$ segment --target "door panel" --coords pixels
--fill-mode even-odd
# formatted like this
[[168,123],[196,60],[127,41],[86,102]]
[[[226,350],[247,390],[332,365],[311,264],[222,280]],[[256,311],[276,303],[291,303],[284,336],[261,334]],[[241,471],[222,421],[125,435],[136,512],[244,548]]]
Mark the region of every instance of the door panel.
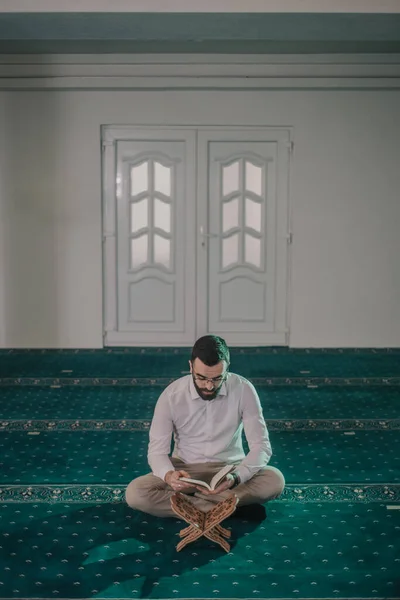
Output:
[[273,131],[260,131],[204,131],[199,134],[200,164],[199,177],[207,181],[208,185],[203,187],[203,205],[207,205],[207,213],[200,217],[206,225],[203,232],[203,248],[207,252],[206,271],[199,289],[207,292],[200,304],[203,310],[202,325],[204,332],[216,333],[226,337],[228,343],[246,345],[284,343],[286,338],[286,289],[277,289],[277,274],[278,256],[280,268],[284,268],[286,281],[287,259],[287,183],[288,141],[287,132]]
[[[178,136],[176,132],[164,132],[157,137],[148,132],[136,139],[116,140],[117,177],[116,206],[117,319],[115,332],[107,332],[107,341],[116,343],[153,344],[166,345],[192,343],[195,333],[195,314],[193,301],[195,260],[194,247],[194,200],[193,185],[194,147],[195,133],[190,131],[182,131]],[[152,136],[156,139],[142,139]]]

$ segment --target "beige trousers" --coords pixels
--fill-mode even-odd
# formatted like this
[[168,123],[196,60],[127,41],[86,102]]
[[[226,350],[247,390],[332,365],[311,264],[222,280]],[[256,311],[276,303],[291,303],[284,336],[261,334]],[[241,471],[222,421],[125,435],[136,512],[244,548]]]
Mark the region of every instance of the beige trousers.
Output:
[[[277,498],[282,492],[285,486],[285,480],[281,472],[273,466],[267,466],[256,474],[249,480],[243,484],[238,485],[234,490],[211,496],[204,496],[195,489],[188,489],[186,493],[195,492],[195,496],[191,497],[191,501],[196,507],[205,512],[211,509],[216,504],[234,492],[239,499],[238,506],[242,506],[255,503],[262,503]],[[161,479],[151,473],[135,479],[128,485],[125,496],[127,504],[132,508],[154,516],[163,517],[170,517],[175,516],[170,506],[170,498],[174,491]],[[190,474],[191,478],[202,480],[209,483],[212,478],[220,469],[223,465],[219,462],[187,464],[176,458],[170,458],[176,470],[184,469]]]

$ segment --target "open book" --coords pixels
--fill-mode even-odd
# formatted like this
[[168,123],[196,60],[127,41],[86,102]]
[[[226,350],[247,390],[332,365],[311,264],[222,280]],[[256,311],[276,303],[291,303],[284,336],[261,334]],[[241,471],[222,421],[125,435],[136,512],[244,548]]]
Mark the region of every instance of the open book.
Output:
[[235,465],[226,465],[222,468],[214,475],[209,484],[203,481],[184,477],[180,477],[179,480],[184,482],[191,483],[195,485],[203,487],[211,491],[218,487],[218,486],[225,478],[227,474],[231,472],[235,469]]

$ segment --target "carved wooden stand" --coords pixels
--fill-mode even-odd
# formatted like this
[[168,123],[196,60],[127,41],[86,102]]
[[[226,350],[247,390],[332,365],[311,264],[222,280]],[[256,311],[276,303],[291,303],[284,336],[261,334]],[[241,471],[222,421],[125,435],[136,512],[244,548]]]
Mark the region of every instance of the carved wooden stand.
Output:
[[214,508],[207,512],[203,512],[196,508],[184,494],[176,493],[171,498],[171,506],[173,511],[181,518],[189,524],[189,526],[181,530],[179,534],[182,539],[175,548],[179,551],[188,544],[203,536],[219,544],[226,552],[230,552],[230,546],[224,538],[230,538],[231,532],[219,524],[228,517],[235,511],[239,499],[233,495],[217,504]]

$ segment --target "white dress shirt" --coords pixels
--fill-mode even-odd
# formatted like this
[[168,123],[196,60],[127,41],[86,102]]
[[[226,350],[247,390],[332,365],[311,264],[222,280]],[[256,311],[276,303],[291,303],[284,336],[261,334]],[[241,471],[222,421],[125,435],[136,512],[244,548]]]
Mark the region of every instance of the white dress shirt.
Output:
[[[222,385],[218,396],[211,400],[203,400],[197,392],[191,375],[187,375],[171,383],[162,393],[158,399],[150,429],[150,440],[148,450],[148,461],[154,475],[164,480],[166,473],[175,469],[169,457],[171,449],[171,439],[174,438],[174,448],[172,456],[186,463],[196,463],[219,462],[223,464],[234,463],[238,465],[235,470],[243,483],[248,480],[268,463],[272,454],[271,446],[258,395],[253,385],[243,377],[229,372],[226,380]],[[249,453],[245,455],[242,442],[243,427],[249,447]]]

